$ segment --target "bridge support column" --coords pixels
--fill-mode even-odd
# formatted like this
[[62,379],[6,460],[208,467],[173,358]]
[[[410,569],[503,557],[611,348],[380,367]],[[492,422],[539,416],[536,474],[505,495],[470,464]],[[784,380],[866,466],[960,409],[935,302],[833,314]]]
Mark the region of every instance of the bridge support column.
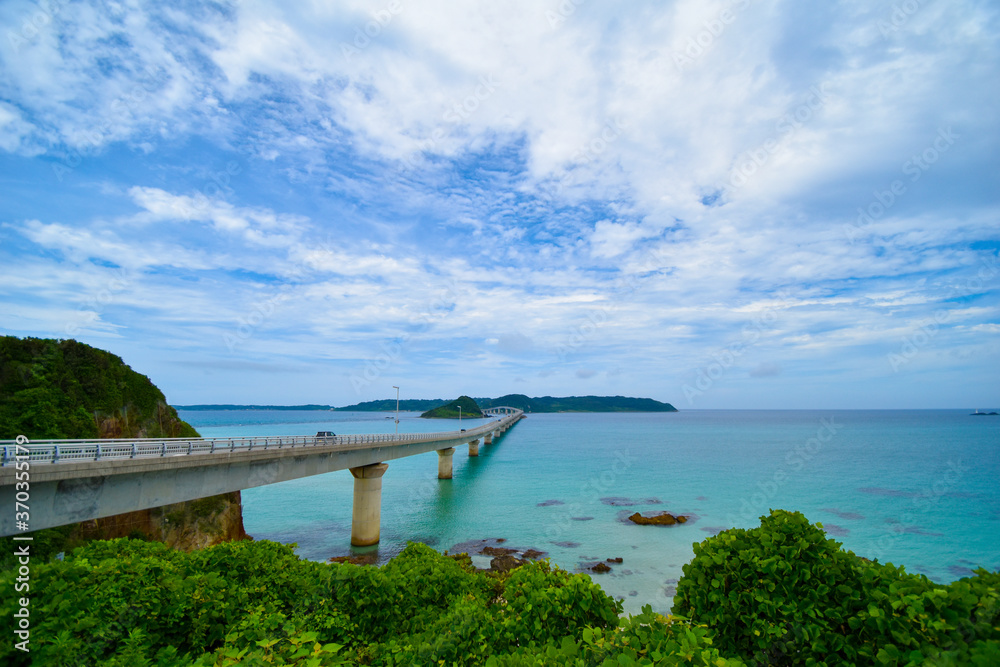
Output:
[[479,453],[479,440],[478,439],[469,442],[469,457],[478,457]]
[[438,479],[453,479],[453,456],[455,449],[453,448],[446,448],[448,449],[436,450],[439,457],[438,466]]
[[382,477],[389,465],[381,463],[371,465],[349,469],[355,479],[353,505],[352,531],[351,544],[355,546],[367,546],[377,544],[380,539],[380,520]]
[[483,444],[486,445],[490,445],[492,444],[493,432],[486,434],[483,439]]

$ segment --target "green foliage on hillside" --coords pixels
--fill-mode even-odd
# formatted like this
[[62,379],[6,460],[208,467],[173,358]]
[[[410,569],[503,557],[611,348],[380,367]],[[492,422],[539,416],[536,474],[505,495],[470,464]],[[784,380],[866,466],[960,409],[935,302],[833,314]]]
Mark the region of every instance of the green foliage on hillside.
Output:
[[530,398],[522,394],[512,394],[493,399],[476,399],[482,408],[487,408],[505,405],[523,410],[527,413],[568,412],[677,412],[676,408],[670,404],[661,402],[648,398],[638,398],[619,396],[589,396],[555,397],[547,396]]
[[[158,543],[123,540],[90,543],[60,561],[33,564],[31,583],[31,654],[16,651],[11,641],[0,643],[0,662],[6,665],[200,665],[267,664],[320,665],[360,664],[373,665],[531,665],[560,663],[577,665],[620,664],[620,655],[636,657],[678,646],[704,657],[692,664],[739,665],[737,661],[719,661],[704,630],[680,623],[671,626],[650,613],[616,631],[621,606],[584,575],[568,573],[538,561],[503,575],[474,571],[467,556],[446,557],[421,544],[412,544],[383,568],[345,564],[326,564],[298,559],[290,547],[270,542],[227,543],[192,553],[175,552]],[[14,595],[0,599],[0,614],[9,619],[16,607]],[[14,572],[0,574],[0,586],[12,591]],[[681,664],[677,658],[660,664]]]
[[427,411],[420,415],[421,418],[439,418],[458,419],[460,416],[464,418],[480,418],[483,416],[480,408],[476,401],[469,397],[463,395],[457,399],[446,404]]
[[31,439],[142,437],[197,437],[197,431],[178,418],[175,409],[166,404],[164,396],[147,377],[134,371],[115,355],[75,341],[2,336],[0,340],[0,439],[10,439],[22,434]]
[[827,538],[819,525],[811,525],[802,514],[777,510],[763,518],[759,528],[727,530],[695,546],[695,559],[684,567],[684,575],[678,585],[673,612],[694,618],[712,628],[716,644],[723,652],[766,665],[831,665],[854,664],[904,665],[996,665],[1000,663],[1000,574],[979,570],[976,576],[939,586],[923,576],[909,574],[893,565],[870,562],[842,549],[840,543]]
[[[396,409],[396,398],[368,401],[335,409],[341,411],[375,411],[394,412]],[[445,401],[442,399],[401,399],[399,402],[399,411],[425,411],[441,405]]]
[[[646,607],[641,614],[619,620],[620,606],[585,575],[566,573],[542,560],[501,575],[475,570],[467,556],[444,556],[421,544],[412,544],[383,568],[300,560],[290,547],[266,541],[227,543],[190,553],[171,550],[161,544],[123,539],[90,543],[57,562],[31,561],[31,654],[16,651],[11,641],[0,643],[0,663],[6,665],[197,666],[239,665],[485,665],[492,667],[683,665],[734,667],[741,665],[1000,665],[1000,575],[984,572],[943,587],[889,565],[868,562],[845,550],[800,514],[777,510],[753,530],[729,529],[700,543],[678,586],[674,611],[688,616],[664,618]],[[9,620],[19,606],[15,595],[0,597],[0,615]],[[0,572],[0,589],[14,590],[16,571]]]

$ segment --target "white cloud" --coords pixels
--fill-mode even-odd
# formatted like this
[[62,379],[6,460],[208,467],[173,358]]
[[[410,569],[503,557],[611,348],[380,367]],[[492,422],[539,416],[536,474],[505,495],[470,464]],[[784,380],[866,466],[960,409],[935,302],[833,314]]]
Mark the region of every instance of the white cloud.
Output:
[[8,104],[0,102],[0,149],[11,153],[24,152],[30,155],[39,153],[42,149],[35,147],[30,147],[26,145],[30,135],[31,125],[25,121],[17,109]]
[[629,222],[617,224],[606,220],[597,222],[590,239],[592,253],[595,257],[608,258],[619,256],[631,248],[635,241],[652,235],[649,231],[642,229],[638,224]]
[[134,243],[123,241],[115,232],[106,229],[100,230],[81,229],[58,223],[45,224],[37,220],[26,221],[21,230],[26,237],[43,248],[60,251],[78,263],[94,259],[133,269],[163,266],[170,266],[188,269],[208,269],[211,265],[200,252],[187,250],[172,244],[149,241]]

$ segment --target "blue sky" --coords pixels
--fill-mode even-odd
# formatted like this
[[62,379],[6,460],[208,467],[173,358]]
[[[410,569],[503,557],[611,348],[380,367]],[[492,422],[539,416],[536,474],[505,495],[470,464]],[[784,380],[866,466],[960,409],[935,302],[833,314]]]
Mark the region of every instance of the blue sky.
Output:
[[479,3],[339,2],[10,2],[0,6],[0,333],[76,339],[112,351],[155,381],[175,404],[216,402],[342,405],[400,394],[404,397],[613,394],[648,396],[687,408],[1000,407],[1000,174],[998,6],[989,2],[794,2],[734,0],[610,4],[581,0]]

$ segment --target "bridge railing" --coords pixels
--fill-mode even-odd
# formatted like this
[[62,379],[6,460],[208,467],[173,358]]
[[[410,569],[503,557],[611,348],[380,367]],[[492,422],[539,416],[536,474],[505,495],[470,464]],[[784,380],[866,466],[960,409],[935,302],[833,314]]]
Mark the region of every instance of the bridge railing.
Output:
[[[329,437],[303,436],[285,436],[206,438],[125,439],[83,440],[55,440],[33,441],[22,446],[14,441],[0,441],[2,448],[0,466],[4,467],[18,460],[26,460],[33,464],[79,461],[93,461],[182,456],[200,454],[253,451],[301,447],[355,448],[384,443],[408,444],[438,440],[451,440],[465,437],[474,439],[497,428],[495,422],[466,430],[421,434],[360,434]],[[499,420],[503,422],[511,419],[516,413]]]

